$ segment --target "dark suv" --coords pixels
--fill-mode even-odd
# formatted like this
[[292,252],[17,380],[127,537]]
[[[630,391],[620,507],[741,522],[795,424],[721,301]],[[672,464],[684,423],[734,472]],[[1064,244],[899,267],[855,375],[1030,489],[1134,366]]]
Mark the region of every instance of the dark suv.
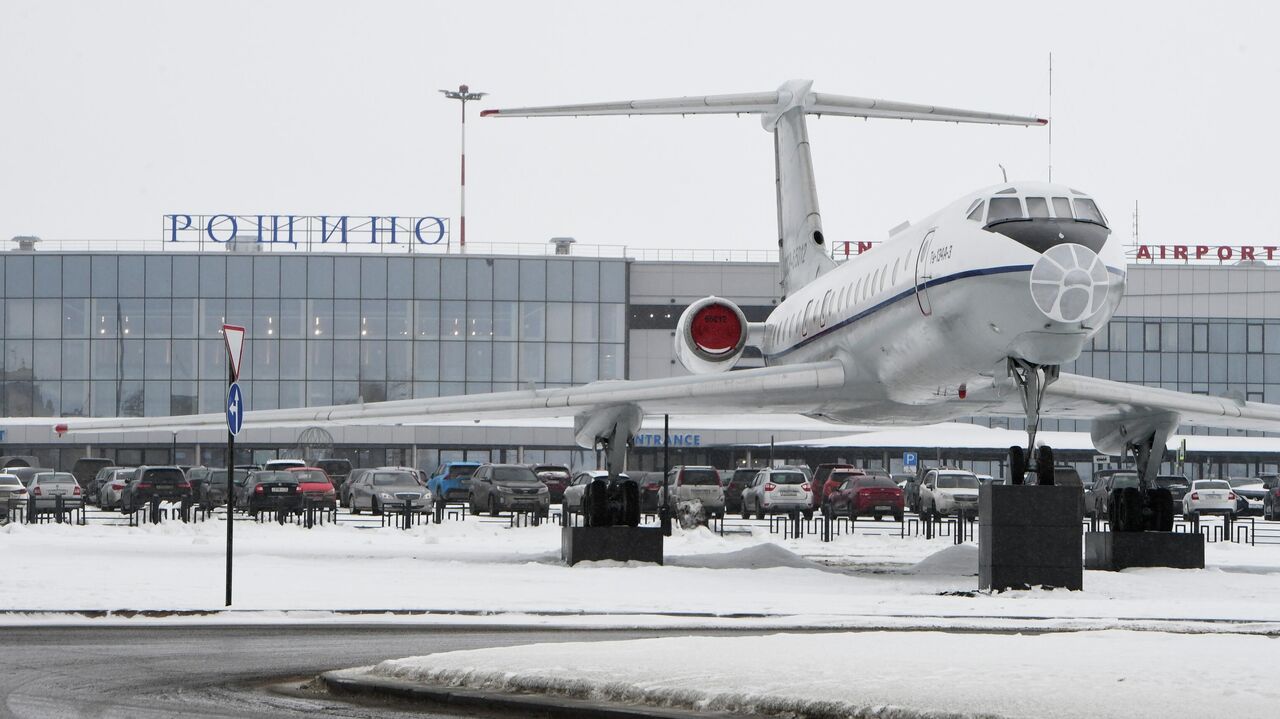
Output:
[[163,501],[190,503],[192,499],[191,486],[182,470],[176,466],[140,466],[121,494],[120,509],[123,514],[131,514],[155,499]]
[[748,468],[737,468],[731,471],[722,471],[721,475],[725,480],[724,489],[726,513],[735,514],[740,512],[742,503],[742,491],[751,484],[757,474],[764,468],[760,467],[752,467]]

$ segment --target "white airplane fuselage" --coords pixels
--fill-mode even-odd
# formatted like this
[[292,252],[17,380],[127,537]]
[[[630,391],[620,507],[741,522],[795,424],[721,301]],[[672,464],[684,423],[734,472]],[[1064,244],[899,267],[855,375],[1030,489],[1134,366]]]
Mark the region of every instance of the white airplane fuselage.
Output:
[[[1023,217],[989,225],[982,214],[991,198],[1018,198],[1026,216],[1027,198],[1089,199],[1067,187],[1038,182],[1005,183],[966,196],[816,279],[785,299],[768,317],[759,344],[767,365],[839,359],[846,368],[845,392],[828,398],[818,415],[845,422],[876,423],[939,421],[965,414],[955,401],[966,385],[1003,374],[1009,357],[1044,365],[1060,365],[1073,361],[1093,335],[1106,325],[1124,293],[1125,263],[1122,245],[1102,224],[1065,217]],[[978,219],[969,219],[976,202],[981,203]],[[1054,290],[1063,298],[1055,305]]]

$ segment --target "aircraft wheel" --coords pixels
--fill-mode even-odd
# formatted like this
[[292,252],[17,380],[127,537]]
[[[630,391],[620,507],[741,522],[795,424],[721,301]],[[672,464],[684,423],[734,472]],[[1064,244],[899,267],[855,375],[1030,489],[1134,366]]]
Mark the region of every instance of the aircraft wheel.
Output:
[[1010,484],[1015,485],[1019,485],[1023,484],[1027,465],[1024,448],[1017,446],[1011,446],[1009,449],[1009,462]]
[[1053,450],[1048,446],[1041,446],[1037,452],[1036,459],[1037,483],[1041,485],[1054,485],[1054,457]]

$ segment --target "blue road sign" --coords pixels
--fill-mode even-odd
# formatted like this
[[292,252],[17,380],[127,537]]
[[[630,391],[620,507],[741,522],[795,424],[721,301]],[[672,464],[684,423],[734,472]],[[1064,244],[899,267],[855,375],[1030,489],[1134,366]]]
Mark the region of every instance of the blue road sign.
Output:
[[243,424],[244,414],[244,405],[242,393],[238,383],[232,383],[229,387],[226,414],[227,420],[227,424],[230,434],[237,436]]
[[917,454],[914,452],[903,452],[903,464],[904,468],[914,468],[917,464]]

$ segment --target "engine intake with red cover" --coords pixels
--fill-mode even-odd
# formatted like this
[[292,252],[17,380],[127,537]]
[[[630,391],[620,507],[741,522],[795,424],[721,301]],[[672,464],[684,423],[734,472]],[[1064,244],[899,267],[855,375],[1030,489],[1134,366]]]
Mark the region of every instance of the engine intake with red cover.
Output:
[[675,351],[677,359],[690,373],[701,374],[721,372],[731,369],[742,355],[747,342],[749,328],[745,316],[739,307],[729,300],[712,296],[694,302],[681,315],[678,321],[675,340]]

